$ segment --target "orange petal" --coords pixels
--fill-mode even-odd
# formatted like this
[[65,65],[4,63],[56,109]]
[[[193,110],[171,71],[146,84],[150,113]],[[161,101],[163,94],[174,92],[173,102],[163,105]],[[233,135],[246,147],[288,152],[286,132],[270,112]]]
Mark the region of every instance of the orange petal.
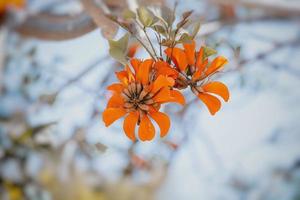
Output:
[[226,58],[221,56],[220,56],[216,58],[215,58],[211,64],[210,65],[205,72],[205,75],[208,76],[220,69],[224,65],[228,62]]
[[161,75],[160,74],[156,80],[155,80],[153,84],[152,93],[154,94],[159,91],[162,87],[166,87],[173,86],[175,82],[174,79],[165,77],[166,76]]
[[128,78],[128,82],[130,83],[134,81],[135,79],[135,75],[134,77],[133,73],[128,65],[125,66],[125,67],[127,74]]
[[114,94],[109,100],[107,104],[107,108],[118,108],[123,106],[124,105],[124,101],[123,97],[122,97],[118,94]]
[[175,47],[173,48],[167,48],[165,51],[166,55],[171,58],[174,63],[181,71],[185,71],[186,68],[188,64],[185,52],[181,49]]
[[152,67],[153,61],[152,59],[148,59],[144,61],[140,64],[137,75],[137,80],[141,81],[142,84],[147,84],[149,81],[149,76],[150,68]]
[[108,90],[115,92],[120,93],[123,91],[124,87],[122,84],[118,83],[115,83],[110,85],[107,87],[107,91]]
[[192,43],[185,43],[184,46],[185,51],[187,59],[189,65],[193,66],[195,63],[195,41],[192,41]]
[[153,100],[156,102],[166,102],[170,101],[171,97],[172,98],[171,96],[170,89],[166,87],[162,88],[161,88],[159,92],[153,97]]
[[137,43],[133,43],[135,44],[130,45],[127,52],[127,56],[130,58],[132,58],[135,54],[139,46],[139,44]]
[[107,108],[102,114],[103,120],[105,124],[106,127],[110,125],[115,121],[122,117],[126,114],[126,111],[122,108]]
[[168,116],[168,115],[165,114],[161,112],[153,112],[149,113],[153,120],[157,123],[160,128],[160,136],[163,137],[167,134],[170,127],[170,120]]
[[154,138],[155,134],[155,129],[152,123],[148,117],[147,115],[144,115],[141,120],[141,122],[139,126],[139,130],[138,131],[139,137],[142,141],[151,140]]
[[157,75],[160,75],[169,76],[175,79],[177,78],[178,74],[178,72],[170,66],[167,62],[163,61],[157,61],[156,63],[155,61],[154,67],[156,70]]
[[195,73],[193,74],[192,79],[192,80],[196,80],[201,78],[201,77],[204,73],[204,69],[205,69],[208,63],[208,59],[205,59],[202,63],[197,65],[197,69]]
[[115,72],[116,76],[120,82],[124,84],[124,85],[128,85],[128,75],[126,71],[121,71],[119,72]]
[[204,93],[200,93],[198,96],[199,99],[202,100],[202,101],[207,107],[212,115],[213,115],[221,108],[221,104],[220,100],[216,97],[212,95]]
[[133,141],[135,141],[135,129],[139,116],[137,112],[130,112],[128,116],[125,117],[123,125],[123,129],[127,137]]
[[203,63],[204,49],[202,46],[197,54],[196,62],[196,66],[198,69],[198,70],[202,72],[203,70]]
[[181,92],[180,92],[176,90],[171,90],[172,102],[176,102],[182,105],[185,105],[185,99]]
[[229,100],[229,95],[230,97],[229,91],[226,85],[220,82],[211,82],[207,84],[202,87],[202,88],[205,92],[212,93],[218,95],[223,98],[226,102]]
[[141,60],[134,58],[130,60],[131,65],[134,69],[135,70],[135,74],[137,74],[139,67],[139,66],[141,62]]
[[162,104],[164,103],[171,102],[179,103],[181,105],[185,105],[185,100],[184,96],[181,94],[182,93],[176,90],[170,90],[170,96],[169,98],[165,98],[165,100],[163,101],[158,102]]

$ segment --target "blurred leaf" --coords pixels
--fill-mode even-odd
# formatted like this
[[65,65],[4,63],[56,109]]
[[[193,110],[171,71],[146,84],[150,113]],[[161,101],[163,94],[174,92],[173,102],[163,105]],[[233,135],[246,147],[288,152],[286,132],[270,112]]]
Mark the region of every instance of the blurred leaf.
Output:
[[173,41],[168,39],[169,40],[163,39],[162,42],[162,46],[167,46],[168,47],[172,45]]
[[124,19],[135,19],[136,18],[136,14],[132,11],[128,9],[126,9],[124,10],[122,16],[123,14]]
[[187,19],[189,16],[190,18],[190,16],[193,12],[193,10],[189,10],[191,11],[187,11],[182,14],[182,18],[185,19]]
[[161,16],[163,20],[167,23],[169,27],[171,27],[175,20],[175,15],[173,11],[169,8],[165,6],[164,5],[161,9]]
[[103,153],[107,150],[107,146],[99,142],[95,144],[96,149],[101,152]]
[[15,185],[9,184],[11,183],[7,183],[5,184],[8,195],[10,200],[22,200],[23,198],[23,194],[21,189],[22,188]]
[[214,49],[206,46],[202,48],[204,48],[204,57],[206,58],[217,53],[218,52]]
[[192,31],[191,36],[193,39],[195,38],[199,31],[201,26],[200,21],[197,21],[194,26]]
[[129,39],[129,34],[126,34],[118,40],[114,41],[115,40],[109,40],[109,45],[110,47],[109,52],[112,57],[121,63],[125,65],[127,64],[126,53],[128,45]]
[[187,33],[183,33],[178,41],[180,43],[191,43],[193,38],[189,35]]
[[40,125],[33,127],[28,127],[25,132],[20,135],[19,137],[15,138],[15,141],[18,142],[22,143],[28,139],[33,137],[37,134],[40,133],[54,124],[56,124],[56,122],[51,122],[49,123],[48,123]]
[[241,46],[239,46],[234,49],[234,54],[235,58],[240,58],[241,48]]
[[158,20],[158,18],[148,9],[144,7],[141,7],[137,9],[137,13],[140,21],[143,25],[145,27],[149,27],[156,23]]
[[165,35],[167,31],[166,30],[163,26],[159,25],[154,25],[153,28],[157,33]]
[[39,97],[39,100],[43,103],[45,103],[51,105],[55,102],[57,97],[57,93],[52,93],[54,94],[44,94]]

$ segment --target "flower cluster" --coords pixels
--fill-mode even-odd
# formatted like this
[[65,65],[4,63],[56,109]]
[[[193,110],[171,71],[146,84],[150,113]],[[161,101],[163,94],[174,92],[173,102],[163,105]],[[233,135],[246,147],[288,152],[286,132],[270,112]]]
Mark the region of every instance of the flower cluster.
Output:
[[[170,121],[169,116],[160,111],[161,104],[175,102],[185,106],[185,101],[184,97],[180,91],[189,88],[207,107],[212,116],[221,109],[221,102],[219,97],[227,102],[229,99],[229,92],[226,85],[217,81],[211,81],[211,77],[220,71],[227,62],[227,58],[220,56],[214,56],[214,60],[209,58],[218,53],[213,49],[206,46],[201,46],[197,52],[195,38],[200,26],[199,23],[195,23],[192,33],[187,33],[186,29],[191,24],[189,18],[192,13],[191,11],[183,13],[182,18],[174,29],[175,15],[175,8],[172,12],[169,8],[162,8],[162,14],[157,16],[147,8],[139,8],[136,13],[127,10],[122,18],[114,16],[109,16],[112,20],[129,32],[118,41],[110,40],[110,54],[121,63],[125,66],[123,71],[116,72],[116,76],[120,82],[110,85],[107,89],[113,93],[108,102],[107,107],[103,113],[103,121],[107,127],[120,118],[124,117],[123,127],[124,131],[128,138],[134,141],[136,140],[136,128],[138,125],[138,138],[143,141],[152,140],[155,136],[155,128],[152,121],[156,122],[160,129],[160,136],[164,137],[167,133],[170,127]],[[149,54],[151,58],[141,60],[133,57],[137,48],[136,43],[128,49],[128,45],[130,36],[136,39],[140,44]],[[157,50],[151,40],[147,31],[149,29],[153,30],[159,47]],[[145,40],[140,37],[137,30],[139,28],[144,34]],[[149,44],[144,44],[146,40]]]

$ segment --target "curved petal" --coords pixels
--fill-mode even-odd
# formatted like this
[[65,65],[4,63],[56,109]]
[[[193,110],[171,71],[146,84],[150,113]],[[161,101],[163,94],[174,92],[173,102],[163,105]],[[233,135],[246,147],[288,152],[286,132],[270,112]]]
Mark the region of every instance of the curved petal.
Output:
[[123,85],[128,85],[128,75],[126,71],[121,71],[119,72],[115,72],[116,76],[121,83],[123,83]]
[[198,93],[198,98],[206,105],[210,113],[213,115],[218,111],[219,111],[221,107],[221,103],[219,99],[216,97],[212,95],[204,93],[200,93],[199,95]]
[[121,93],[123,91],[124,87],[122,84],[118,83],[116,83],[109,85],[107,88],[107,90],[109,90],[117,93]]
[[162,87],[166,87],[173,86],[175,82],[174,79],[165,77],[166,76],[161,75],[160,74],[156,80],[155,80],[153,84],[152,93],[154,93],[154,94],[159,91]]
[[139,126],[139,130],[138,131],[139,137],[142,141],[151,140],[154,138],[155,134],[155,129],[151,121],[148,117],[147,115],[144,115],[141,120],[141,122]]
[[171,90],[172,102],[174,102],[178,103],[182,105],[185,105],[185,99],[182,93],[177,90]]
[[212,93],[218,95],[223,98],[226,103],[229,99],[229,95],[230,97],[229,91],[226,85],[220,82],[211,82],[207,84],[202,87],[202,88],[205,92]]
[[181,94],[182,93],[176,90],[170,90],[170,97],[168,98],[166,97],[164,101],[160,101],[159,103],[161,104],[169,102],[172,102],[177,103],[181,105],[185,105],[185,99],[183,95]]
[[141,60],[134,58],[130,60],[131,65],[135,71],[135,74],[137,74],[139,67],[139,66],[141,62]]
[[147,84],[149,81],[149,73],[153,63],[153,60],[152,59],[148,59],[144,61],[140,64],[137,74],[137,80],[138,80],[143,84]]
[[107,108],[120,108],[120,107],[122,108],[124,104],[124,100],[122,96],[118,94],[114,94],[109,100],[107,104]]
[[160,60],[160,61],[155,62],[154,67],[156,70],[156,74],[159,75],[169,76],[175,79],[177,78],[178,74],[178,72],[170,66],[167,62],[163,61]]
[[187,67],[188,63],[185,52],[182,49],[174,47],[175,48],[167,48],[165,51],[166,55],[170,58],[171,58],[174,63],[181,71],[185,71],[186,67]]
[[160,128],[160,136],[163,137],[168,133],[170,126],[170,121],[169,117],[165,113],[159,112],[151,112],[149,113],[153,120],[157,123]]
[[183,45],[185,50],[185,53],[187,58],[188,64],[192,66],[195,65],[195,41],[192,41],[192,43],[186,43]]
[[228,62],[226,58],[221,56],[220,56],[216,58],[215,58],[211,64],[209,66],[205,72],[205,75],[208,76],[217,71],[224,65]]
[[135,81],[135,77],[132,71],[128,65],[126,65],[125,68],[127,72],[128,76],[128,82],[130,83],[134,81]]
[[204,55],[204,49],[202,46],[196,56],[196,67],[197,67],[199,71],[203,71],[204,67],[203,69],[203,65],[204,59],[203,61]]
[[[192,80],[196,80],[201,78],[204,73],[204,70],[208,64],[208,59],[204,59],[206,60],[201,61],[200,65],[199,62],[198,64],[196,63],[197,68],[195,73],[193,74],[192,79]],[[199,59],[201,59],[200,57]],[[198,58],[197,61],[198,62]]]
[[154,101],[159,103],[160,102],[166,102],[170,101],[171,97],[172,98],[171,96],[170,89],[166,87],[162,88],[161,88],[159,92],[152,98]]
[[135,128],[138,121],[139,116],[137,112],[130,112],[128,116],[125,117],[123,125],[123,129],[127,137],[133,141],[135,141],[136,137],[135,139]]
[[113,123],[115,121],[122,117],[126,114],[126,111],[122,108],[107,108],[107,110],[106,108],[102,114],[103,120],[105,124],[106,128],[107,127]]

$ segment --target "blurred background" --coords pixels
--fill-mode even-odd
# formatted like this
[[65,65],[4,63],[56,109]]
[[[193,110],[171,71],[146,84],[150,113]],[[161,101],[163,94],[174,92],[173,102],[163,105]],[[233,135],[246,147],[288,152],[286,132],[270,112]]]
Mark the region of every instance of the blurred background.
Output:
[[[300,0],[178,0],[177,16],[188,10],[194,10],[194,18],[203,21],[197,39],[198,43],[212,46],[229,59],[229,63],[217,79],[227,84],[231,92],[231,98],[215,116],[211,116],[205,106],[199,101],[195,101],[193,95],[187,91],[187,105],[183,108],[174,104],[162,108],[173,118],[168,136],[162,139],[158,136],[154,141],[132,143],[123,133],[121,120],[106,129],[101,116],[109,96],[105,87],[115,81],[114,72],[123,68],[109,56],[107,38],[118,37],[125,32],[105,17],[104,13],[120,13],[126,8],[135,9],[142,5],[158,11],[163,6],[174,7],[175,1],[151,0],[26,0],[13,0],[14,4],[0,10],[0,178],[0,200],[29,200],[135,200],[199,199],[214,200],[300,200],[300,47]],[[145,58],[146,54],[139,50],[136,57]]]

